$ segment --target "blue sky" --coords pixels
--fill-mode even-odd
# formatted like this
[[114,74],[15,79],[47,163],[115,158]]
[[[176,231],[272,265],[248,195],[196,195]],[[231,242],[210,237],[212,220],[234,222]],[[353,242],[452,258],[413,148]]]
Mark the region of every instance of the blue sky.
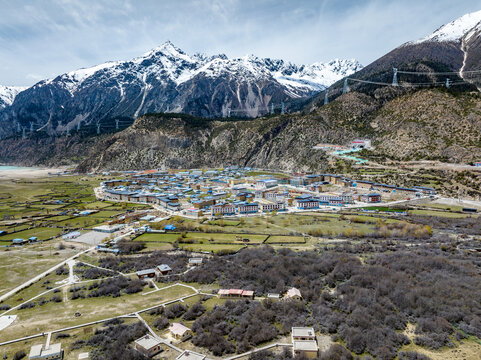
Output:
[[302,0],[115,0],[0,0],[0,84],[26,86],[62,73],[111,60],[125,60],[138,56],[168,40],[188,53],[202,52],[208,54],[224,53],[230,57],[252,54],[263,57],[280,58],[300,64],[327,61],[333,58],[355,58],[365,65],[405,42],[426,36],[440,26],[466,13],[481,10],[479,0]]

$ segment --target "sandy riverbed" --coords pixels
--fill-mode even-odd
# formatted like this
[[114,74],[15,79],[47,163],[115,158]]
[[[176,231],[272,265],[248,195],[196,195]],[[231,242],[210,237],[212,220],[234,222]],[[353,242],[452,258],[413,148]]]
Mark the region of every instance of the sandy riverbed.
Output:
[[51,174],[59,172],[63,172],[66,168],[30,168],[22,167],[10,169],[9,168],[3,169],[0,165],[0,179],[28,178],[33,178],[44,177],[49,176],[49,172]]

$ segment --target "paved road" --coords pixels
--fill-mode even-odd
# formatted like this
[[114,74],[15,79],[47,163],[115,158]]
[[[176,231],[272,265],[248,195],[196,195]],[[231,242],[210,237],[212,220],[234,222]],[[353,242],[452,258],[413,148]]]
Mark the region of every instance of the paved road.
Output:
[[[191,297],[196,296],[200,293],[199,290],[187,285],[176,283],[175,285],[183,286],[194,289],[196,293],[184,296],[162,303],[146,308],[140,310],[136,312],[107,318],[101,320],[95,321],[73,326],[55,330],[49,331],[52,333],[59,333],[96,324],[103,323],[103,322],[117,318],[125,318],[138,317],[138,314],[160,307],[169,305],[179,301],[181,301]],[[41,333],[33,335],[15,339],[0,343],[0,346],[6,345],[31,339],[44,336],[47,333]],[[32,299],[28,300],[31,301]]]
[[54,266],[42,273],[36,276],[19,286],[8,292],[0,297],[0,302],[4,301],[5,300],[16,293],[33,284],[57,269],[66,264],[70,261],[75,259],[81,255],[95,249],[95,247],[93,247],[78,253]]
[[229,357],[224,359],[225,360],[233,360],[247,356],[248,356],[254,353],[276,347],[292,347],[292,344],[284,343],[277,343],[269,345],[259,348],[240,354]]

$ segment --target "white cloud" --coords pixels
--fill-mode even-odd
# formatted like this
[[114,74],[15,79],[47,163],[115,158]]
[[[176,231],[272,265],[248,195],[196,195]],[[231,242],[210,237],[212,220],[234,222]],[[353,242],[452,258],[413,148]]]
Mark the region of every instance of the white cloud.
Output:
[[137,56],[169,39],[186,52],[225,53],[229,56],[242,56],[251,52],[259,56],[281,58],[298,63],[309,63],[337,58],[356,58],[366,64],[404,42],[425,36],[444,23],[471,11],[479,10],[478,0],[466,0],[461,3],[450,0],[402,0],[392,1],[370,0],[197,0],[160,1],[154,0],[133,1],[107,0],[54,0],[50,1],[26,0],[19,2],[0,0],[0,60],[0,84],[30,85],[39,78],[31,74],[46,78],[81,67],[91,66],[105,61],[127,59]]

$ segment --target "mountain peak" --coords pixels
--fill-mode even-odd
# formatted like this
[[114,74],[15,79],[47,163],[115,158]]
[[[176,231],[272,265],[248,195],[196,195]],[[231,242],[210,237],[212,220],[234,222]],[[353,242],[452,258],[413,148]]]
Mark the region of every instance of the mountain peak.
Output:
[[27,89],[27,87],[13,86],[8,86],[0,85],[0,109],[4,109],[3,108],[12,104],[15,98],[18,94],[19,93]]
[[154,48],[143,55],[143,57],[148,57],[152,55],[162,53],[160,54],[167,55],[177,56],[182,55],[186,55],[186,53],[182,50],[174,45],[171,41],[167,40],[162,44],[161,45]]
[[444,42],[455,41],[461,41],[463,37],[468,37],[474,33],[473,30],[481,30],[481,10],[476,12],[468,13],[453,21],[440,27],[428,36],[424,38],[414,42],[415,44],[430,41]]

